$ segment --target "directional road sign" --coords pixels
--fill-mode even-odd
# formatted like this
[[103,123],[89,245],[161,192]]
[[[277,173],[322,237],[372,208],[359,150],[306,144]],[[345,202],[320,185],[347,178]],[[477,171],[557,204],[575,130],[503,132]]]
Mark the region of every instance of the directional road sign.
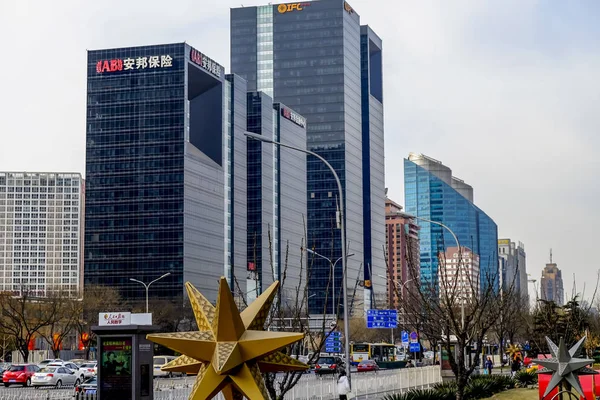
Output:
[[402,331],[401,334],[401,338],[402,344],[408,346],[409,342],[409,333],[406,331]]
[[325,351],[328,353],[341,353],[342,349],[341,334],[341,332],[334,331],[326,338],[325,345]]
[[409,351],[411,352],[415,352],[415,353],[420,351],[420,345],[417,341],[417,343],[410,343]]
[[367,328],[397,328],[397,310],[381,310],[371,309],[367,311]]

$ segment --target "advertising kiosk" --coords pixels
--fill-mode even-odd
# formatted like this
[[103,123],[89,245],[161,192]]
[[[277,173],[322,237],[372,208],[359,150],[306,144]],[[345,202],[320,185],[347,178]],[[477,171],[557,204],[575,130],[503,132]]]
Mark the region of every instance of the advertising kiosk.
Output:
[[92,327],[92,331],[97,335],[98,358],[98,400],[109,400],[113,399],[128,400],[153,400],[153,343],[146,339],[147,334],[157,332],[159,328],[151,324],[151,314],[139,314],[106,312],[99,314],[99,325]]

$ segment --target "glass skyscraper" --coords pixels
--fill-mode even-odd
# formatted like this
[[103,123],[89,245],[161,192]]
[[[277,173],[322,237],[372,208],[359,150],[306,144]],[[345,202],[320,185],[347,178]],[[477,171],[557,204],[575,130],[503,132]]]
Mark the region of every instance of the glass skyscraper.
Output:
[[[440,162],[424,155],[411,153],[404,161],[405,193],[406,210],[408,214],[443,223],[455,233],[461,245],[469,248],[479,255],[481,286],[485,285],[489,278],[494,277],[494,287],[498,289],[499,279],[499,270],[497,246],[498,241],[497,226],[491,218],[473,203],[473,189],[463,181],[452,176],[452,171]],[[423,221],[419,221],[420,229],[420,262],[422,282],[435,282],[438,274],[438,252],[445,252],[448,247],[456,247],[456,243],[450,233],[441,226]]]
[[[246,151],[246,85],[244,80],[234,75],[226,75],[219,64],[185,43],[89,51],[88,62],[86,161],[85,285],[108,285],[118,288],[125,297],[143,299],[144,287],[129,281],[132,277],[147,282],[168,272],[172,274],[151,287],[153,297],[183,299],[185,281],[190,281],[211,299],[216,299],[217,279],[225,275],[231,282],[236,277],[233,265],[246,265]],[[244,275],[237,281],[245,291]]]
[[[364,282],[366,296],[363,307],[370,308],[372,300],[371,288],[385,296],[385,269],[383,250],[385,239],[385,195],[383,161],[383,112],[381,56],[381,40],[367,27],[361,27],[359,16],[348,3],[341,0],[323,0],[318,1],[236,8],[231,10],[231,70],[247,80],[249,90],[265,92],[275,100],[291,107],[307,119],[307,148],[318,153],[330,162],[340,177],[344,192],[348,253],[355,253],[348,263],[348,286],[354,287],[357,279]],[[335,179],[325,165],[315,157],[307,157],[307,247],[335,262],[341,255],[341,237],[336,218],[336,212],[339,202]],[[331,286],[328,282],[331,266],[326,260],[315,258],[311,260],[309,309],[311,313],[334,312],[332,301],[325,307],[325,298],[332,299]],[[342,266],[340,261],[334,274],[336,291],[341,288]],[[361,297],[351,300],[355,307],[364,301]],[[335,297],[341,299],[340,292]]]
[[[306,154],[254,140],[248,140],[248,189],[248,218],[247,241],[248,274],[247,289],[249,303],[254,298],[274,280],[280,280],[284,293],[281,297],[282,301],[292,300],[298,290],[302,293],[307,280],[306,273],[306,264],[301,271],[302,255],[302,250],[305,246],[307,205],[306,196]],[[247,92],[247,127],[248,131],[278,142],[282,142],[302,149],[306,148],[306,119],[284,104],[276,103],[265,92]]]

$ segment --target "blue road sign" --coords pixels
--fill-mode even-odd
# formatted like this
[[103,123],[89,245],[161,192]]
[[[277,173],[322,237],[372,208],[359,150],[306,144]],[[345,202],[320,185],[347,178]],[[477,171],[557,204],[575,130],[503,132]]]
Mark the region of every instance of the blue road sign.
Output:
[[402,331],[401,334],[401,338],[402,344],[408,345],[409,343],[409,333],[406,331]]
[[397,328],[397,310],[381,310],[371,309],[367,311],[367,328]]
[[417,341],[417,343],[410,343],[409,351],[412,352],[419,352],[420,350],[420,345]]
[[342,348],[341,335],[342,337],[341,333],[342,332],[334,331],[326,338],[325,343],[325,352],[330,353],[341,353]]

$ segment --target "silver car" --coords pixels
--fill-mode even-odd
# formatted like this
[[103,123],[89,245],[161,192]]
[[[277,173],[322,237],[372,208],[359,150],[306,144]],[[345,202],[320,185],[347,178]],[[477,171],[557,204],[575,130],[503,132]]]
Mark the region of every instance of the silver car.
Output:
[[31,379],[32,386],[53,386],[60,387],[66,385],[77,385],[80,383],[80,379],[75,372],[65,367],[59,366],[49,366],[42,369],[41,371],[34,374]]

